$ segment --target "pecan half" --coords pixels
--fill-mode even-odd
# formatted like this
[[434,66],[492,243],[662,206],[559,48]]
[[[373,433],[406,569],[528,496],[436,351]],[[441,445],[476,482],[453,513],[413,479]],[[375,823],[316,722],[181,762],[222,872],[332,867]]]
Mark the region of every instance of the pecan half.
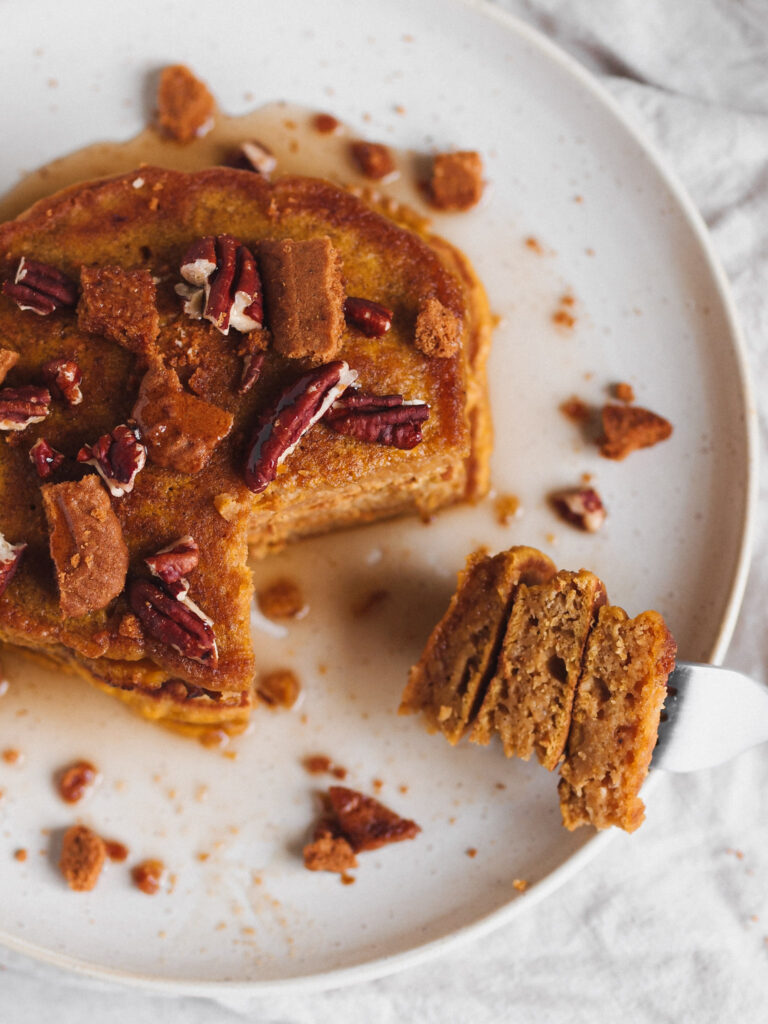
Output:
[[61,399],[70,406],[75,406],[81,404],[83,396],[80,386],[82,379],[82,375],[77,362],[62,357],[58,357],[43,364],[41,370],[44,381],[49,387],[53,396]]
[[573,525],[588,532],[597,532],[602,526],[606,517],[606,511],[599,495],[593,488],[574,488],[557,492],[549,498],[555,510],[561,518]]
[[0,597],[4,593],[20,565],[22,558],[27,547],[27,543],[12,544],[6,540],[0,531]]
[[277,166],[277,161],[274,155],[267,147],[257,140],[243,141],[227,160],[227,165],[239,169],[253,171],[268,179]]
[[106,484],[113,497],[120,497],[132,491],[137,474],[142,470],[146,462],[147,449],[141,440],[137,429],[126,424],[120,424],[109,433],[102,436],[92,445],[84,445],[77,454],[77,461],[91,465],[95,468]]
[[401,395],[377,396],[352,389],[334,403],[322,421],[338,433],[361,440],[399,448],[405,450],[411,449],[422,441],[421,424],[427,420],[429,415],[429,406],[422,402],[406,403]]
[[2,291],[18,305],[21,310],[30,310],[40,315],[47,315],[62,307],[71,307],[76,304],[78,295],[78,286],[73,280],[57,268],[39,261],[21,256],[13,282],[7,281],[3,282]]
[[261,282],[253,254],[248,248],[230,235],[203,237],[189,247],[183,258],[180,270],[181,275],[188,284],[177,284],[176,293],[185,298],[184,311],[195,319],[203,318],[209,320],[222,334],[227,335],[231,326],[240,331],[245,332],[260,328],[263,322],[263,303]]
[[65,455],[52,447],[46,439],[40,437],[30,449],[29,456],[40,478],[46,480],[65,462]]
[[145,563],[154,575],[167,584],[176,583],[197,567],[199,560],[199,547],[191,536],[185,536],[178,539],[155,554],[144,559]]
[[253,493],[261,493],[275,477],[279,466],[292,451],[312,425],[322,418],[334,402],[357,379],[357,374],[344,360],[337,360],[309,371],[287,386],[259,419],[248,449],[245,470],[245,483]]
[[46,388],[28,385],[15,388],[6,387],[0,390],[0,430],[13,431],[21,431],[31,424],[40,422],[46,418],[50,411],[51,394]]
[[344,304],[344,315],[347,324],[353,327],[368,337],[381,337],[391,329],[393,313],[384,306],[371,300],[357,297],[347,297]]
[[218,662],[218,652],[211,621],[191,601],[183,602],[170,595],[159,585],[146,580],[133,580],[128,589],[128,603],[150,636],[172,647],[185,657],[215,668]]

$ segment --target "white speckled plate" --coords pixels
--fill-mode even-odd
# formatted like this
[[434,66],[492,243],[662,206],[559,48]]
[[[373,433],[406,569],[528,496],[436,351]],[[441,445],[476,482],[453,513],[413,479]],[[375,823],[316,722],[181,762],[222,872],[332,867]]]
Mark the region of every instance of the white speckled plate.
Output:
[[[0,748],[19,748],[24,762],[0,767],[0,942],[74,970],[151,987],[190,992],[334,985],[383,974],[507,921],[573,875],[601,845],[586,829],[572,836],[560,826],[555,779],[534,765],[507,762],[497,748],[453,748],[395,713],[405,675],[452,591],[455,572],[475,545],[540,544],[564,567],[589,566],[605,578],[612,598],[634,613],[653,606],[665,613],[687,659],[720,658],[728,641],[743,584],[754,473],[753,419],[738,332],[723,277],[692,205],[589,77],[553,46],[514,20],[452,0],[196,4],[136,2],[60,4],[5,5],[0,57],[4,101],[0,114],[0,185],[11,187],[19,173],[89,141],[132,136],[145,122],[143,86],[147,73],[169,62],[186,61],[208,81],[229,113],[278,97],[334,112],[370,137],[417,149],[476,148],[484,153],[491,186],[483,208],[436,225],[472,257],[502,318],[491,363],[497,443],[493,466],[495,489],[519,495],[525,513],[509,527],[497,526],[491,502],[445,513],[428,527],[411,520],[311,542],[258,567],[259,580],[286,572],[302,582],[310,613],[280,636],[254,631],[260,665],[292,665],[305,683],[303,703],[294,713],[261,713],[231,759],[138,721],[118,704],[73,681],[7,657],[8,693],[0,699]],[[424,827],[418,840],[362,856],[354,886],[302,869],[299,851],[314,813],[313,787],[299,760],[321,751],[348,768],[348,784],[369,791],[379,777],[383,800]],[[600,459],[556,409],[572,393],[599,404],[617,379],[632,382],[639,402],[673,419],[671,441],[616,464]],[[173,890],[148,898],[130,886],[127,867],[111,864],[93,894],[74,895],[65,888],[54,866],[56,835],[77,817],[129,845],[132,857],[161,856],[175,876]],[[591,472],[610,512],[602,534],[584,536],[554,520],[543,498],[550,489],[578,481]],[[52,771],[82,755],[95,761],[104,775],[98,790],[74,811],[57,800]],[[349,605],[366,591],[384,588],[389,595],[365,620],[352,619]],[[573,329],[558,328],[550,319],[564,293],[575,297]]]

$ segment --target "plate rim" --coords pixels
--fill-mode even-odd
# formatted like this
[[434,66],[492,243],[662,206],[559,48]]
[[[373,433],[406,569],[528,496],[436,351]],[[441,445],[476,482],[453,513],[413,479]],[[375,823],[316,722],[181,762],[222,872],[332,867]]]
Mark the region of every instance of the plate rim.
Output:
[[[759,453],[757,416],[746,345],[731,288],[703,218],[675,171],[668,167],[665,158],[628,117],[614,97],[590,70],[536,27],[492,0],[450,0],[452,4],[497,21],[504,29],[518,36],[575,78],[637,144],[672,195],[694,237],[715,284],[736,358],[739,391],[743,400],[745,449],[747,469],[744,505],[737,556],[720,626],[713,640],[709,660],[716,665],[723,662],[741,607],[751,561],[755,529],[759,478]],[[222,995],[266,995],[317,992],[371,981],[429,961],[497,929],[552,894],[600,854],[617,833],[613,831],[596,834],[544,879],[489,913],[438,938],[402,951],[355,965],[288,978],[241,981],[196,981],[182,978],[150,976],[99,965],[46,948],[0,931],[0,944],[31,959],[82,977],[148,992],[215,998]],[[657,788],[664,772],[651,773],[643,789],[647,795]]]

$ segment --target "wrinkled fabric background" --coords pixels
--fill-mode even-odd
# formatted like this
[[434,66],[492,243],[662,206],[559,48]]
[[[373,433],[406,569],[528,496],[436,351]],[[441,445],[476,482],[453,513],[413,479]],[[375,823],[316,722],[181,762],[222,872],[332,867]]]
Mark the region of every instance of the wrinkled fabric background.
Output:
[[[51,1020],[63,1024],[94,1020],[135,1024],[161,1019],[164,1024],[227,1024],[240,1021],[321,1024],[418,1022],[424,1024],[507,1022],[697,1022],[756,1022],[768,1019],[768,747],[762,747],[723,767],[691,776],[665,779],[654,793],[646,824],[635,837],[618,836],[596,861],[566,887],[503,929],[433,962],[367,985],[310,995],[214,1001],[150,996],[84,982],[0,950],[0,1024]],[[762,454],[766,452],[768,400],[768,0],[497,0],[503,6],[539,28],[590,68],[618,101],[627,116],[667,159],[703,213],[732,286],[748,347],[759,410]],[[726,662],[766,682],[768,566],[768,495],[764,477],[752,570],[743,610]]]

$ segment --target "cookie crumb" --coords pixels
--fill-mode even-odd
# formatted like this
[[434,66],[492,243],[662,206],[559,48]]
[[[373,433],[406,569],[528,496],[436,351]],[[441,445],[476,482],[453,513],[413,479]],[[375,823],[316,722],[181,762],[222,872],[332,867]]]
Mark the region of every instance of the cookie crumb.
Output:
[[439,154],[434,159],[429,189],[432,204],[439,209],[447,211],[465,211],[476,205],[482,197],[484,189],[483,166],[481,155],[474,151],[460,151],[456,152]]
[[632,404],[635,400],[635,393],[632,385],[626,382],[618,382],[613,385],[613,391],[614,395],[617,400],[627,404]]
[[448,358],[454,355],[459,349],[462,331],[462,320],[435,297],[428,297],[421,303],[416,322],[414,343],[417,349],[429,357]]
[[256,694],[270,709],[279,707],[289,709],[295,705],[301,691],[301,686],[298,676],[291,669],[279,668],[259,675],[256,686]]
[[504,526],[509,526],[513,519],[519,518],[522,513],[522,506],[519,498],[513,494],[502,494],[497,496],[494,502],[494,510],[496,519],[499,525]]
[[70,888],[74,891],[91,891],[98,881],[106,856],[106,847],[101,837],[88,827],[81,825],[76,825],[71,827],[64,833],[59,867]]
[[272,620],[295,619],[303,616],[309,610],[298,584],[287,578],[282,577],[274,581],[257,592],[257,601],[259,609],[265,617]]
[[179,64],[166,67],[161,73],[157,95],[158,118],[157,123],[163,133],[181,143],[188,143],[207,134],[214,126],[215,102],[206,85],[193,74],[187,66]]

